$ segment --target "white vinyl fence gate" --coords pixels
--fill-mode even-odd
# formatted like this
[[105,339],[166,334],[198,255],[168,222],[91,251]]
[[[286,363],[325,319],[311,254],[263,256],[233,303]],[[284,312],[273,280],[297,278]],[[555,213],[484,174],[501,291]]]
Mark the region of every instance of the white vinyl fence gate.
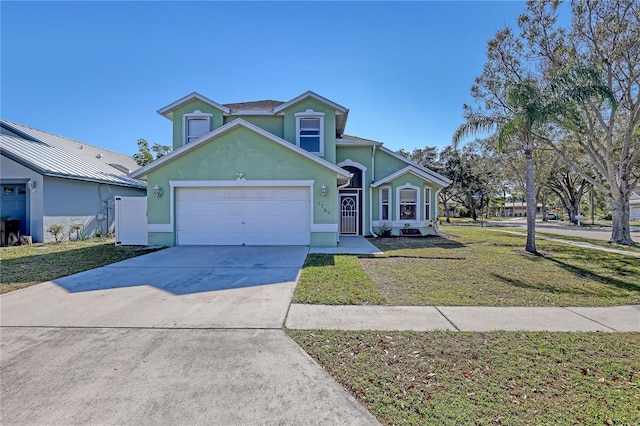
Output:
[[147,197],[127,197],[115,196],[115,235],[116,245],[148,245],[147,220]]

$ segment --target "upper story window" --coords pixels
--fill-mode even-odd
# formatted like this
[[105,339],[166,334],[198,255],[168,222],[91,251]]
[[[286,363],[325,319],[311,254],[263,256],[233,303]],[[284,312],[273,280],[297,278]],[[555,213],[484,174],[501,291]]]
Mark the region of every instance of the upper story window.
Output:
[[296,144],[301,148],[312,153],[322,156],[324,153],[324,113],[319,113],[309,109],[303,113],[296,113]]
[[192,113],[183,115],[183,127],[184,131],[183,144],[187,144],[197,139],[210,131],[211,114],[202,113],[199,109]]

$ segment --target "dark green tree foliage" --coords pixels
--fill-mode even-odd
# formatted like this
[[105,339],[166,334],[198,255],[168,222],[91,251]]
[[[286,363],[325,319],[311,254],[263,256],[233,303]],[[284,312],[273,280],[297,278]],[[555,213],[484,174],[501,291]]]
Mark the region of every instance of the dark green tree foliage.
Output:
[[166,145],[162,145],[157,143],[150,147],[146,140],[141,138],[137,142],[138,148],[138,152],[132,156],[138,165],[142,167],[150,163],[156,159],[158,159],[171,152],[171,147]]

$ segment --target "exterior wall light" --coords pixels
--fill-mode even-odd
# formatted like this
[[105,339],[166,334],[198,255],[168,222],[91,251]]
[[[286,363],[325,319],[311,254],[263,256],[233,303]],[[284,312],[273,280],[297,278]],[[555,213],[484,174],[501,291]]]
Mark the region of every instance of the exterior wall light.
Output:
[[27,186],[31,191],[32,192],[36,192],[36,190],[37,182],[31,180],[27,182]]
[[162,195],[162,191],[160,187],[156,184],[154,187],[153,192],[155,197],[158,198]]
[[322,197],[326,197],[327,195],[327,188],[325,184],[323,182],[321,189],[321,193]]

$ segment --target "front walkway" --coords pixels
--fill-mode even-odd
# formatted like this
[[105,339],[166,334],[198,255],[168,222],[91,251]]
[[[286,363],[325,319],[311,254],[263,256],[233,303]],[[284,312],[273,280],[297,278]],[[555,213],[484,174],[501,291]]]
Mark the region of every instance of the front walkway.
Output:
[[381,254],[382,252],[365,238],[361,236],[351,235],[340,235],[340,241],[337,247],[311,247],[308,253],[321,254],[359,254],[364,255]]

